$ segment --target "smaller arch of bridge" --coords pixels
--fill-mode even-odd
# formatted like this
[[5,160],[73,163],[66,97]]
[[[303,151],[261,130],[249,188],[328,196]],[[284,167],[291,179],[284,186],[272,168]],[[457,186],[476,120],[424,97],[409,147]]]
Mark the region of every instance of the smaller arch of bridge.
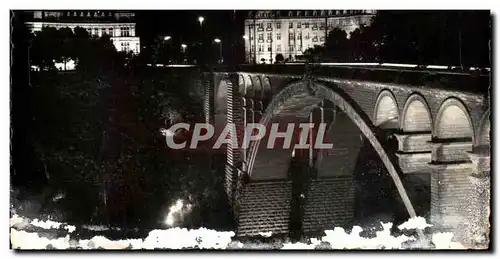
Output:
[[398,105],[396,99],[391,91],[387,89],[383,89],[379,94],[376,101],[374,110],[373,115],[373,124],[378,127],[386,129],[395,129],[399,127],[399,112]]
[[261,78],[260,76],[256,76],[254,82],[254,98],[261,99],[262,99],[263,95],[263,91]]
[[268,76],[265,76],[262,81],[262,90],[263,88],[262,95],[262,99],[265,99],[267,95],[270,96],[272,95],[272,87],[271,82]]
[[452,97],[443,101],[436,116],[434,125],[432,133],[433,138],[441,139],[464,138],[472,138],[472,142],[474,143],[474,133],[472,121],[468,111],[466,107],[461,100],[454,97]]
[[475,136],[476,142],[473,144],[477,147],[484,146],[489,146],[490,144],[490,132],[491,128],[490,115],[490,109],[488,109],[482,117],[481,121],[480,122],[479,127],[477,131],[476,138]]
[[242,96],[246,95],[246,83],[244,78],[243,75],[239,74],[238,79],[238,91]]
[[226,78],[222,78],[219,82],[218,88],[217,89],[215,105],[215,114],[225,114],[227,110],[227,105],[226,105],[228,90],[228,86],[230,83],[228,79]]
[[245,96],[250,97],[254,97],[254,84],[251,75],[246,75],[245,84]]
[[428,105],[424,97],[417,93],[412,93],[407,99],[404,106],[400,120],[400,128],[405,132],[432,132],[432,116]]

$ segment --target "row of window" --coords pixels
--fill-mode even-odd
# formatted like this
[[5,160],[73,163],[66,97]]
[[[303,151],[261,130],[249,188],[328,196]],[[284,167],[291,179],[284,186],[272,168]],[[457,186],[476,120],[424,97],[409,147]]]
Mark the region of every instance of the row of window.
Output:
[[[89,33],[95,36],[99,36],[99,29],[101,32],[100,36],[101,35],[107,35],[114,36],[114,30],[115,29],[111,28],[88,28]],[[120,27],[120,36],[123,37],[129,37],[130,35],[130,28],[128,27]]]
[[[131,51],[130,46],[130,42],[121,42],[121,51],[127,51],[125,52]],[[139,43],[136,43],[135,50],[137,53],[139,50]]]
[[[298,10],[300,11],[289,11],[288,14],[289,17],[295,16],[299,17],[304,16],[322,16],[329,15],[327,16],[340,15],[351,15],[368,14],[372,14],[375,12],[371,10],[332,10],[324,11],[326,10],[318,11],[302,11]],[[263,11],[260,11],[256,13],[255,17],[258,18],[269,18],[274,17],[276,16],[281,17],[281,13],[282,12],[278,11],[276,13]]]
[[[302,28],[302,23],[304,26],[304,28],[309,28],[311,25],[312,29],[317,29],[318,27],[318,22],[311,23],[307,22],[302,22],[304,23],[298,22],[297,22],[295,26],[299,29]],[[264,28],[264,23],[260,23],[256,24],[258,30],[263,30]],[[266,30],[272,30],[272,23],[267,23],[266,26]],[[294,28],[294,24],[293,22],[289,22],[288,24],[288,28],[292,29]],[[277,22],[276,24],[275,22],[276,29],[281,29],[281,22]],[[323,28],[325,27],[325,22],[320,22],[320,27]],[[253,28],[253,24],[250,24],[250,28],[252,29]],[[339,25],[340,24],[343,22],[339,21]]]
[[[298,32],[296,37],[294,33],[289,33],[289,40],[302,40],[302,32]],[[317,32],[313,33],[312,38],[309,32],[305,34],[304,35],[304,39],[307,40],[311,39],[311,37],[313,41],[317,41],[318,37]],[[273,37],[272,32],[271,34],[270,32],[266,34],[266,39],[267,41],[271,41]],[[258,40],[260,41],[264,41],[264,35],[263,33],[259,33],[258,36]],[[281,40],[281,33],[276,33],[276,40]],[[250,41],[254,40],[253,39],[253,35],[250,36]],[[320,37],[320,41],[324,41],[324,37]]]
[[[263,52],[267,50],[268,51],[272,51],[272,45],[267,45],[259,44],[258,47],[258,52]],[[302,49],[303,45],[296,45],[298,46],[292,45],[288,45],[288,50],[291,51],[302,51]],[[282,51],[282,47],[281,44],[277,44],[276,46],[276,50],[274,51],[278,52]],[[311,44],[307,44],[307,45],[306,49],[311,48]],[[252,52],[255,52],[255,47],[252,47]]]

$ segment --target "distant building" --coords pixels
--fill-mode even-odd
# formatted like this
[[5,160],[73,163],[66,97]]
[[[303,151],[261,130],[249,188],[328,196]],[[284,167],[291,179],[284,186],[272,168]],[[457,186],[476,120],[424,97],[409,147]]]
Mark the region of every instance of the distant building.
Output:
[[32,32],[40,31],[44,27],[48,27],[63,28],[67,27],[73,30],[76,26],[86,29],[90,35],[102,37],[105,34],[110,35],[112,42],[118,51],[131,51],[135,54],[140,53],[140,39],[136,35],[135,13],[131,12],[119,11],[99,11],[95,10],[85,11],[70,10],[66,11],[31,11],[32,15],[31,21],[26,23]]
[[349,34],[361,25],[367,25],[371,22],[371,18],[375,15],[376,11],[372,10],[295,10],[291,11],[250,11],[245,22],[245,50],[247,63],[273,63],[277,54],[282,54],[284,58],[294,62],[307,49],[316,45],[324,45],[326,32],[338,27]]

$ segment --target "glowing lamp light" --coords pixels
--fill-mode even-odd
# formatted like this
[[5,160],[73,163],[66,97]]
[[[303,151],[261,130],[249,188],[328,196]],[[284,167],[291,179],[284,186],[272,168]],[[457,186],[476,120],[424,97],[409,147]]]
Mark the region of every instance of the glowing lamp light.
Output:
[[221,40],[217,38],[213,40],[215,41],[213,42],[220,43],[221,41]]
[[164,39],[166,41],[170,40],[172,38],[169,36],[165,36]]
[[198,20],[201,26],[202,22],[203,24],[204,18],[204,17],[200,16],[199,18],[198,16]]
[[250,38],[246,35],[243,35],[243,39],[248,40]]

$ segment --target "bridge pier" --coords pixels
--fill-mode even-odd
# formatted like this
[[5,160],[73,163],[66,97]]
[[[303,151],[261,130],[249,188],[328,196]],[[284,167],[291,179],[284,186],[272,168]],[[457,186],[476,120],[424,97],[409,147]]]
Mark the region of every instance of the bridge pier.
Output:
[[468,154],[473,164],[473,173],[468,178],[471,185],[471,190],[469,197],[470,206],[468,209],[468,227],[466,231],[465,240],[470,247],[482,249],[487,249],[489,242],[490,222],[490,191],[491,187],[490,170],[490,156],[489,147],[475,147],[473,152]]
[[437,230],[454,232],[456,240],[463,242],[466,235],[465,231],[468,224],[468,208],[470,208],[470,195],[472,188],[469,178],[473,169],[472,164],[467,158],[466,151],[471,151],[472,146],[472,142],[446,142],[442,140],[435,140],[431,143],[432,149],[432,161],[430,164],[431,170],[431,222]]

